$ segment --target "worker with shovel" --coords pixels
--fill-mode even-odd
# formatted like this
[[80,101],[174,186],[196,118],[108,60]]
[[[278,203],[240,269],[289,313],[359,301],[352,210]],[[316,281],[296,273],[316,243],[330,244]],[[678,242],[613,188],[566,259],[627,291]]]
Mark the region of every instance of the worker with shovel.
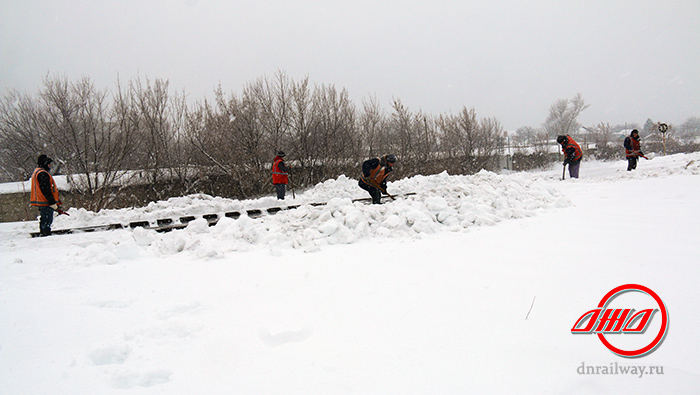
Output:
[[396,157],[390,153],[389,155],[385,155],[380,158],[374,158],[364,161],[362,167],[362,173],[358,185],[363,189],[369,192],[373,204],[381,204],[381,196],[382,192],[386,194],[393,199],[395,198],[386,191],[386,179],[396,161]]
[[[565,136],[561,135],[557,137],[557,142],[562,146],[562,150],[565,156],[565,159],[563,165],[565,170],[567,164],[569,164],[569,172],[571,178],[579,178],[579,172],[582,156],[582,151],[580,147],[571,136]],[[563,181],[565,172],[563,172],[562,179]]]
[[31,180],[30,205],[38,207],[40,216],[40,232],[41,236],[47,236],[51,235],[51,226],[53,222],[54,211],[62,214],[66,213],[61,208],[61,202],[56,184],[50,172],[50,167],[53,160],[46,155],[42,154],[38,158],[37,162],[38,166],[33,172]]
[[628,163],[627,171],[630,171],[636,169],[639,157],[644,157],[642,158],[648,159],[641,150],[640,137],[637,129],[633,129],[628,137],[626,137],[623,143],[625,150],[626,156]]

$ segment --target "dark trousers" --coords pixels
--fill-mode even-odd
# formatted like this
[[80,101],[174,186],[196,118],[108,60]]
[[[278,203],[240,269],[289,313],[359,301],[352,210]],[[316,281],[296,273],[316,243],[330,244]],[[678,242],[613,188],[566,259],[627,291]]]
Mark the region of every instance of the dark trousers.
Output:
[[381,204],[381,192],[379,189],[360,180],[358,183],[359,186],[369,192],[370,195],[372,199],[372,203],[375,204]]
[[45,236],[51,235],[51,227],[53,220],[54,211],[51,207],[45,206],[41,206],[43,207],[39,207],[40,221],[40,235]]
[[276,188],[277,197],[278,199],[283,200],[285,199],[286,184],[274,184],[275,190]]
[[569,169],[570,177],[573,178],[579,178],[579,172],[581,160],[576,161],[572,162],[569,165]]
[[638,160],[638,157],[634,156],[632,156],[627,158],[628,162],[628,166],[627,171],[630,171],[636,169]]

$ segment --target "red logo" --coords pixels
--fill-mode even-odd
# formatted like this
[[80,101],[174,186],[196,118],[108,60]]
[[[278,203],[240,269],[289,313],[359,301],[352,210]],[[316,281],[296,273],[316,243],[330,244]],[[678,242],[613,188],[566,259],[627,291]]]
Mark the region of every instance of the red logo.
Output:
[[[657,294],[645,286],[634,284],[628,284],[617,287],[606,294],[600,302],[597,308],[587,312],[578,319],[571,330],[572,334],[597,334],[602,343],[614,353],[620,356],[630,358],[641,357],[651,353],[661,345],[667,333],[669,320],[667,310],[663,302]],[[661,312],[661,325],[658,333],[649,344],[638,349],[626,350],[615,347],[606,339],[605,335],[618,334],[644,334],[657,312]],[[628,292],[639,292],[651,296],[658,305],[658,309],[647,309],[636,311],[630,308],[606,308],[617,296]]]

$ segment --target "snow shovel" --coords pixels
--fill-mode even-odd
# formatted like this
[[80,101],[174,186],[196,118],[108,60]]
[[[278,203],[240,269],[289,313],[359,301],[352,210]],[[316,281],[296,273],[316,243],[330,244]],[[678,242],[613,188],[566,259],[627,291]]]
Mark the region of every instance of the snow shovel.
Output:
[[294,185],[291,181],[291,176],[290,178],[288,174],[288,178],[291,190],[293,197],[294,200],[295,198],[295,192]]
[[63,215],[70,216],[66,211],[62,210],[60,206],[58,206],[54,211],[58,213],[58,215]]
[[365,181],[366,182],[374,187],[378,189],[382,192],[388,196],[393,200],[396,200],[396,198],[392,195],[388,193],[386,189],[383,188],[379,185],[373,180],[369,180],[369,182]]
[[392,195],[387,192],[387,190],[378,185],[373,185],[376,187],[381,191],[391,198],[392,200],[396,200],[396,198]]
[[563,171],[561,180],[565,180],[565,179],[566,163],[564,163],[563,167]]

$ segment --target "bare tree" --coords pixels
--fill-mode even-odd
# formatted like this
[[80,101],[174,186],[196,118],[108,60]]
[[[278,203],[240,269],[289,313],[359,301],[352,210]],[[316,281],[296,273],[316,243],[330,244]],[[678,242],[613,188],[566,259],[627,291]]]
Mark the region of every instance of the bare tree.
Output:
[[614,130],[609,123],[600,122],[595,128],[586,128],[591,134],[593,141],[596,145],[596,149],[595,156],[600,159],[612,159],[619,155],[622,146],[621,142],[614,141]]
[[413,163],[416,151],[414,148],[414,142],[413,138],[416,134],[413,132],[414,126],[414,116],[408,108],[404,106],[399,99],[395,99],[392,103],[392,112],[389,119],[390,149],[393,153],[401,158],[406,163]]
[[169,158],[170,156],[171,177],[177,181],[179,187],[183,188],[182,193],[190,193],[196,185],[198,180],[195,176],[195,172],[193,168],[194,160],[192,153],[192,147],[188,138],[186,129],[188,112],[187,95],[183,90],[180,94],[173,95],[170,108],[170,119],[171,125],[172,143]]
[[47,142],[53,146],[57,162],[61,164],[71,179],[76,190],[89,198],[82,203],[89,209],[98,210],[109,205],[114,199],[111,189],[116,186],[121,170],[136,144],[135,129],[122,129],[118,111],[111,112],[106,100],[107,90],[97,90],[89,78],[85,77],[73,84],[64,78],[57,77],[44,79],[44,88],[40,93],[41,116],[38,125]]
[[464,174],[474,173],[484,168],[493,169],[497,167],[497,157],[503,145],[503,129],[499,121],[494,118],[484,118],[480,121],[477,120],[476,110],[465,108],[457,115],[440,116],[436,122],[441,133],[441,146],[440,150],[445,157],[449,171]]
[[36,159],[41,152],[53,155],[54,152],[42,134],[41,129],[38,124],[40,110],[37,101],[27,94],[23,94],[16,91],[11,91],[0,99],[0,167],[2,171],[0,178],[6,181],[27,180],[36,166]]
[[682,143],[684,152],[695,152],[700,151],[700,117],[689,117],[684,123],[680,125],[679,130],[679,138]]
[[441,151],[446,154],[447,165],[452,172],[465,173],[471,172],[473,159],[476,154],[476,145],[478,130],[478,122],[475,110],[464,107],[458,115],[443,115],[438,118],[438,126],[441,132]]
[[213,105],[206,101],[197,105],[196,109],[188,115],[188,139],[199,154],[199,161],[226,178],[216,177],[218,184],[209,189],[242,197],[261,193],[269,184],[269,171],[266,167],[275,151],[275,142],[285,138],[288,107],[289,103],[279,103],[279,85],[271,84],[267,79],[259,79],[245,86],[240,98],[232,94],[226,96],[220,86],[215,92],[216,101]]
[[317,163],[321,165],[319,170],[315,175],[313,182],[317,182],[332,177],[348,168],[347,166],[359,159],[359,143],[355,134],[355,123],[356,111],[349,99],[347,91],[343,90],[339,92],[332,86],[321,85],[314,90],[312,101],[312,110],[313,118],[311,122],[312,137],[315,141],[314,146],[319,147],[315,153]]
[[[149,190],[142,190],[140,202],[198,191],[226,196],[247,197],[264,193],[270,188],[269,164],[276,151],[285,150],[294,169],[293,177],[297,185],[306,185],[351,172],[355,176],[358,163],[370,156],[392,153],[399,157],[398,175],[428,174],[446,169],[459,173],[471,173],[492,165],[490,161],[500,144],[502,128],[494,117],[477,121],[475,110],[464,109],[457,115],[432,116],[421,111],[412,112],[398,99],[393,100],[388,113],[374,100],[363,101],[361,112],[352,103],[346,90],[329,85],[311,86],[307,77],[298,82],[279,71],[273,78],[262,77],[244,86],[240,94],[225,94],[219,85],[213,101],[204,100],[188,106],[185,93],[171,94],[168,80],[133,79],[125,88],[118,81],[114,95],[96,88],[87,77],[72,83],[64,78],[48,78],[37,98],[13,92],[0,99],[0,164],[3,174],[9,178],[23,172],[25,176],[33,169],[36,155],[44,152],[55,158],[74,179],[82,181],[81,188],[97,209],[112,204],[124,182],[120,178],[130,170],[143,171],[149,181]],[[573,106],[585,107],[580,96],[572,100]]]
[[416,162],[413,167],[413,174],[428,174],[444,170],[444,166],[437,162],[439,147],[439,139],[437,126],[435,121],[429,118],[427,114],[420,112],[414,117],[413,124],[414,138],[416,150],[414,157]]
[[477,155],[488,160],[497,155],[504,143],[503,128],[500,122],[494,117],[490,117],[488,118],[482,118],[479,124],[478,133],[477,148],[476,146]]
[[576,120],[582,111],[589,107],[584,101],[581,94],[577,93],[572,99],[558,99],[550,108],[549,116],[545,122],[543,128],[550,138],[555,138],[559,135],[576,135],[581,126]]
[[[232,95],[227,99],[220,87],[216,91],[216,104],[212,105],[206,101],[197,104],[195,109],[187,114],[186,133],[189,142],[199,155],[193,155],[193,161],[202,166],[202,173],[200,177],[209,181],[208,190],[212,193],[217,190],[219,194],[227,195],[226,189],[221,183],[226,182],[235,196],[242,197],[249,193],[245,185],[247,180],[242,176],[251,162],[247,161],[244,153],[256,144],[247,141],[247,134],[255,132],[255,120],[250,130],[248,121],[251,117],[248,111],[256,109],[254,105],[246,107],[242,105],[239,99]],[[254,114],[251,119],[256,119]],[[226,176],[222,180],[221,175]]]
[[363,109],[358,118],[358,127],[359,139],[362,143],[362,149],[363,157],[377,156],[390,150],[389,137],[388,131],[389,127],[386,115],[375,98],[369,98],[363,101]]
[[694,140],[700,137],[700,117],[689,117],[684,123],[679,126],[679,132],[683,139]]
[[254,97],[260,104],[260,117],[266,140],[265,144],[266,154],[270,154],[284,147],[289,143],[290,137],[289,135],[292,100],[293,81],[284,73],[279,70],[272,80],[266,78],[260,79],[254,84],[250,86]]
[[532,127],[524,126],[517,129],[515,135],[512,140],[515,146],[519,148],[527,148],[534,147],[537,142],[537,136],[540,131]]
[[147,171],[150,177],[150,182],[154,186],[157,197],[165,197],[157,189],[157,185],[166,181],[164,169],[169,169],[172,164],[170,156],[173,133],[171,127],[169,84],[167,80],[155,79],[152,84],[147,77],[144,84],[139,77],[131,81],[130,90],[139,112],[140,131],[143,148],[141,153],[145,155],[142,159],[141,168]]
[[308,77],[297,83],[293,84],[292,93],[292,100],[290,125],[291,145],[296,158],[300,165],[301,169],[310,169],[306,174],[299,174],[299,170],[295,172],[297,182],[304,183],[311,183],[313,178],[313,169],[318,164],[314,162],[317,141],[314,140],[311,127],[312,123],[312,93],[309,87]]

